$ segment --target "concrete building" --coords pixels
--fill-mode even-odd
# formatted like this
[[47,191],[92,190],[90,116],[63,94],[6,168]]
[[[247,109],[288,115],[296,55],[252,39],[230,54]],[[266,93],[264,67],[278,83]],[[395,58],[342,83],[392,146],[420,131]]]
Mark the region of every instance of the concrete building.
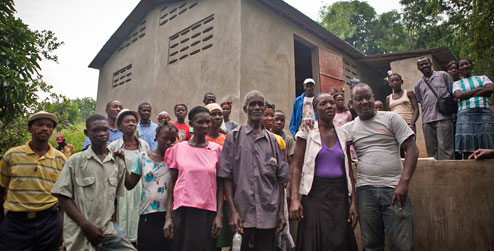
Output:
[[141,102],[151,102],[155,114],[163,110],[172,112],[174,104],[185,103],[190,107],[202,104],[203,95],[207,92],[215,93],[219,102],[233,101],[232,119],[241,123],[247,119],[241,108],[244,94],[256,88],[265,94],[266,99],[290,116],[294,98],[303,92],[302,82],[309,76],[316,80],[316,92],[328,91],[331,86],[346,90],[346,99],[350,97],[347,83],[354,77],[372,85],[378,99],[383,100],[391,92],[384,79],[389,68],[407,77],[406,88],[413,84],[411,80],[419,77],[408,78],[408,74],[420,76],[414,61],[420,55],[430,55],[436,66],[442,66],[452,55],[447,48],[440,49],[449,52],[444,60],[444,55],[428,50],[373,56],[367,56],[362,53],[283,1],[279,0],[141,0],[88,66],[100,70],[96,112],[103,113],[106,102],[116,99],[122,101],[124,107],[136,109]]

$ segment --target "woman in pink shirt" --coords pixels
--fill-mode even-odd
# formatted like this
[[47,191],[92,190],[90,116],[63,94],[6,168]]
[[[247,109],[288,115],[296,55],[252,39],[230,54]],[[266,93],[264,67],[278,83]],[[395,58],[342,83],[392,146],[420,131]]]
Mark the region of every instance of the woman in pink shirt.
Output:
[[188,141],[183,141],[168,149],[165,155],[165,162],[171,170],[171,179],[169,185],[167,203],[167,211],[172,213],[166,215],[164,230],[166,237],[173,239],[175,250],[198,250],[211,251],[216,249],[216,241],[222,226],[222,205],[223,189],[220,180],[216,178],[216,173],[222,148],[219,144],[207,141],[205,137],[211,124],[210,112],[204,107],[198,106],[189,111],[189,116],[190,125],[194,128],[195,135]]

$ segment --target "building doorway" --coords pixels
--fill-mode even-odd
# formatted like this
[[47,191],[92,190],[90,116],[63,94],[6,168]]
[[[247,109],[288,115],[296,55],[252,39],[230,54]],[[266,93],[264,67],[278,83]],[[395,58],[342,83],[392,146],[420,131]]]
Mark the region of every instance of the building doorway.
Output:
[[294,46],[295,68],[295,83],[296,97],[300,96],[304,92],[303,83],[306,78],[313,78],[312,57],[312,49],[308,46],[294,38]]

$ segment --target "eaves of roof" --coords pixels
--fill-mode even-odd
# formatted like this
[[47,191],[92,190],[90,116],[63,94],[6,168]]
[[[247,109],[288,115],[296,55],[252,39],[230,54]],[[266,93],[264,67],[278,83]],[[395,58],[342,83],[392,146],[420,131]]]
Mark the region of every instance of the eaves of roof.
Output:
[[[284,17],[305,29],[340,51],[344,52],[354,59],[364,57],[365,55],[346,42],[330,32],[326,29],[293,7],[281,0],[257,0],[278,14]],[[103,66],[112,54],[117,50],[120,45],[136,27],[139,23],[141,19],[145,17],[149,11],[153,9],[155,5],[162,3],[168,3],[184,1],[185,0],[141,0],[120,26],[105,44],[89,65],[90,68],[99,69]]]

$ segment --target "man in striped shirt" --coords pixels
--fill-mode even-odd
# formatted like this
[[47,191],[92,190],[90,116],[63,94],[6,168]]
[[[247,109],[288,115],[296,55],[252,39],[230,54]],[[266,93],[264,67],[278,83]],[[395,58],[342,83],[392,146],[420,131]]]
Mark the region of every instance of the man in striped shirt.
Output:
[[[62,218],[58,208],[58,200],[50,193],[66,161],[65,155],[52,147],[48,141],[58,121],[54,114],[46,112],[38,112],[28,118],[28,130],[33,137],[25,145],[12,148],[7,151],[0,162],[0,201],[7,213],[3,218],[3,210],[0,214],[0,250],[58,250],[61,241],[62,227]],[[3,200],[6,192],[6,201]]]

